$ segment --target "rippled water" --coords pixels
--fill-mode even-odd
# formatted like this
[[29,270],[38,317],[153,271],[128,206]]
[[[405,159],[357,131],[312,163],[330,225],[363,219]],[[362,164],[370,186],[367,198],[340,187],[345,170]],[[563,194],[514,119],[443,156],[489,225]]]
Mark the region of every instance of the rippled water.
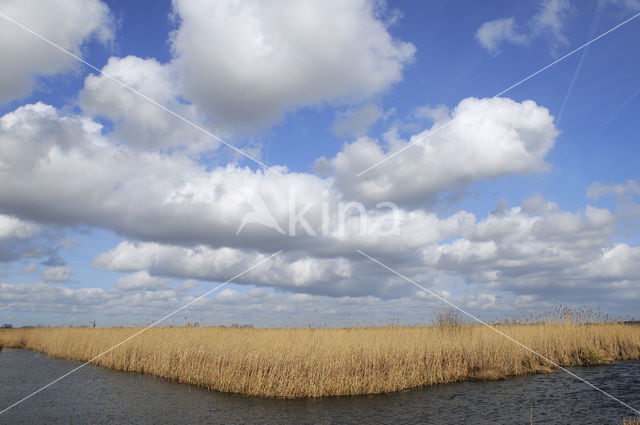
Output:
[[[386,395],[296,400],[275,400],[222,394],[143,375],[112,371],[89,365],[0,416],[0,423],[14,424],[131,423],[141,424],[218,423],[232,424],[239,423],[421,423],[450,424],[529,423],[532,416],[533,423],[620,424],[622,417],[631,417],[633,412],[564,372],[508,379],[503,381],[457,383]],[[31,351],[6,349],[0,353],[0,409],[4,408],[47,383],[78,366],[81,363],[51,358]],[[640,410],[640,361],[629,361],[601,367],[571,368],[573,372],[634,407]]]

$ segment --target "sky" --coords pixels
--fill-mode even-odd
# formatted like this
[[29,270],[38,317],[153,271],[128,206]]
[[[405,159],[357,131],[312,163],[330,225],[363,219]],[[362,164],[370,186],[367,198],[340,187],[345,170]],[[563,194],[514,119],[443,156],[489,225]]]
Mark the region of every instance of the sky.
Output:
[[0,3],[0,215],[0,323],[22,325],[148,325],[188,303],[192,303],[162,324],[293,326],[337,326],[426,323],[446,306],[429,291],[479,318],[530,317],[560,306],[600,310],[620,318],[640,318],[640,119],[640,16],[594,40],[640,12],[638,0],[488,2],[458,1],[240,1],[6,0]]

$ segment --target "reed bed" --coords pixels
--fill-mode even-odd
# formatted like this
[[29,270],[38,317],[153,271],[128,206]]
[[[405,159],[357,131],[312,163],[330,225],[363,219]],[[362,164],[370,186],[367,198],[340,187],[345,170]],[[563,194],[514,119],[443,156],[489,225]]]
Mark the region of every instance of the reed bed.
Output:
[[[310,329],[268,329],[205,327],[174,327],[152,328],[94,361],[97,365],[116,370],[145,373],[222,392],[259,396],[289,398],[356,395],[386,393],[429,385],[466,380],[492,380],[513,376],[553,371],[553,366],[483,325],[441,324],[437,326]],[[501,331],[562,366],[603,364],[622,359],[640,359],[640,326],[611,323],[589,324],[558,323],[512,324],[495,325]],[[139,331],[142,328],[56,328],[0,330],[0,344],[6,348],[24,348],[71,360],[87,361]]]

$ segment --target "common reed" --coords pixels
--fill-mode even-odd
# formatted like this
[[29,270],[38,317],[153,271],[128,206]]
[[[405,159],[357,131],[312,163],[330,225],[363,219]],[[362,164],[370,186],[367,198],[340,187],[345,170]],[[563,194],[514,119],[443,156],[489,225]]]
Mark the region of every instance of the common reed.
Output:
[[[264,329],[209,327],[172,327],[152,328],[96,360],[95,364],[111,369],[146,373],[223,392],[261,396],[290,398],[385,393],[435,384],[474,379],[499,379],[511,376],[553,371],[553,367],[547,362],[484,326],[449,323],[445,326],[393,326],[366,328],[294,329]],[[640,359],[640,326],[612,323],[582,324],[567,323],[507,324],[495,325],[499,330],[562,366],[603,364],[622,359]],[[141,328],[57,328],[0,330],[0,344],[7,348],[25,348],[61,358],[86,361],[137,332]]]

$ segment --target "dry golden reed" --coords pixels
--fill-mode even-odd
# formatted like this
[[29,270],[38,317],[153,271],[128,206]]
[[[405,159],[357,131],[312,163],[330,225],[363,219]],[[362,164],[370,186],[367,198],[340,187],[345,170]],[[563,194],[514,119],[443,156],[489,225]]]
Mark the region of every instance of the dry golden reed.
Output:
[[[369,328],[299,329],[269,329],[202,327],[174,327],[152,328],[96,360],[95,364],[111,369],[146,373],[223,392],[262,396],[291,398],[385,393],[428,385],[472,379],[499,379],[509,376],[548,372],[553,369],[550,364],[486,327],[477,325],[441,326],[415,327],[390,326]],[[498,329],[539,353],[563,366],[601,364],[624,359],[640,359],[640,326],[620,324],[561,324],[540,323],[495,325]],[[0,330],[0,344],[6,348],[24,348],[67,359],[86,361],[137,332],[141,328],[59,328]]]

